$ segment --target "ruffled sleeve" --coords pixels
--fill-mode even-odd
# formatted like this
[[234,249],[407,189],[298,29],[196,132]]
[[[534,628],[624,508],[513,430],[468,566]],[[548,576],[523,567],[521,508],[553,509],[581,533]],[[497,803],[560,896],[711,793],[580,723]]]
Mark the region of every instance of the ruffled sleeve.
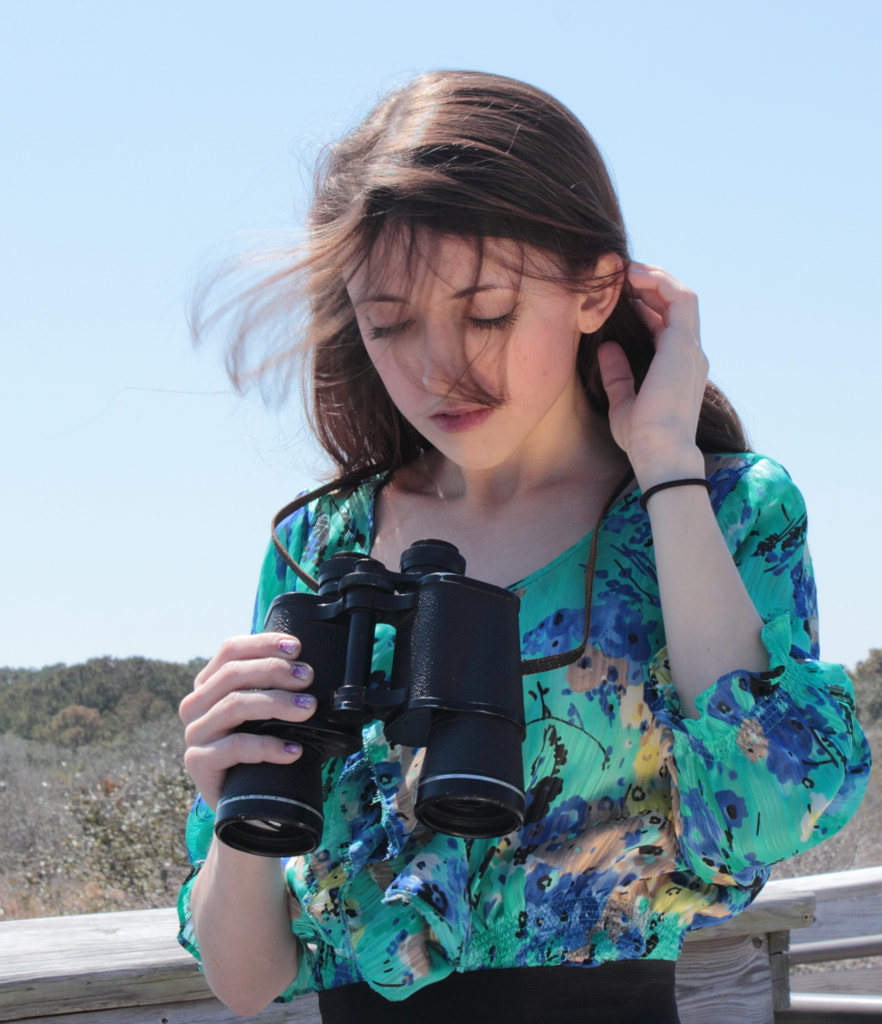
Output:
[[671,729],[673,739],[667,764],[674,783],[674,822],[682,857],[703,882],[758,887],[771,864],[806,850],[838,831],[852,816],[862,798],[871,766],[868,746],[854,716],[853,687],[842,666],[819,662],[815,587],[806,541],[806,514],[802,497],[784,470],[770,459],[730,460],[711,475],[712,495],[719,523],[746,586],[765,625],[761,636],[770,656],[770,671],[760,674],[734,670],[708,687],[697,699],[699,719],[682,716],[664,649],[650,667],[651,705],[656,718]]
[[193,883],[206,858],[212,839],[215,815],[198,794],[189,814],[186,829],[186,843],[191,872],[179,890],[177,905],[180,928],[177,939],[183,947],[201,962],[201,957],[193,923],[190,901]]
[[[201,962],[201,956],[193,924],[190,901],[193,884],[206,858],[213,838],[215,814],[198,794],[189,813],[186,828],[186,845],[191,871],[180,890],[177,905],[180,929],[178,935],[178,942]],[[294,576],[270,543],[262,564],[252,623],[252,633],[260,630],[268,608],[275,596],[295,588]],[[303,541],[309,530],[309,510],[303,507],[279,525],[279,533],[295,560],[301,556]]]
[[[289,555],[313,574],[325,559],[340,550],[368,551],[372,529],[372,498],[379,481],[374,477],[352,492],[332,493],[320,501],[303,506],[284,520],[276,530]],[[213,838],[215,815],[198,795],[188,817],[186,833],[187,851],[192,870],[182,886],[178,898],[179,933],[178,940],[197,960],[201,959],[192,919],[190,900],[193,883],[207,855]],[[292,921],[292,932],[302,941],[299,973],[287,990],[278,997],[278,1001],[289,1001],[312,988],[311,980],[320,967],[321,951],[317,952],[314,944],[320,940],[320,934],[307,915],[301,915],[299,905],[291,889],[291,882],[297,863],[296,857],[283,864],[289,887],[289,905]],[[261,630],[270,604],[280,594],[308,589],[270,542],[262,564],[252,618],[252,633]],[[357,980],[357,975],[340,978],[338,983]],[[335,762],[327,762],[326,772],[332,771]]]

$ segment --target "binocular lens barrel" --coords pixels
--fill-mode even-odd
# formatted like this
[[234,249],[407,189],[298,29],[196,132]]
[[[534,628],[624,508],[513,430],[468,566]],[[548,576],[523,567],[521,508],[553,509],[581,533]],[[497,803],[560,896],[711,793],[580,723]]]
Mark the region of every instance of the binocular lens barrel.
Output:
[[521,827],[524,817],[525,801],[522,783],[521,732],[516,724],[491,714],[441,714],[433,723],[416,795],[415,812],[424,824],[436,831],[466,838],[488,838],[507,834]]
[[236,765],[228,771],[222,797],[218,804],[215,830],[218,837],[229,846],[244,852],[270,857],[286,857],[308,853],[316,847],[321,837],[324,821],[321,811],[322,767],[320,758],[313,752],[305,749],[300,759],[293,764],[277,765],[268,763]]

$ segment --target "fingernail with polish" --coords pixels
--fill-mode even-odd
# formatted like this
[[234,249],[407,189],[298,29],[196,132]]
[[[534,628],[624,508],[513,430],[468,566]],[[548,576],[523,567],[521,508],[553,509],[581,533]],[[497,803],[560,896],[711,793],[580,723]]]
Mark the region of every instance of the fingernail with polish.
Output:
[[292,754],[302,754],[302,748],[299,744],[291,742],[285,742],[284,747],[285,751]]
[[314,697],[308,694],[303,694],[299,693],[294,695],[293,700],[296,706],[303,708],[307,708],[312,707],[315,701]]
[[291,669],[291,675],[296,678],[304,680],[310,678],[310,670],[308,666],[301,664],[294,664]]
[[278,646],[279,650],[286,655],[298,655],[300,648],[300,644],[297,640],[292,638],[279,641]]

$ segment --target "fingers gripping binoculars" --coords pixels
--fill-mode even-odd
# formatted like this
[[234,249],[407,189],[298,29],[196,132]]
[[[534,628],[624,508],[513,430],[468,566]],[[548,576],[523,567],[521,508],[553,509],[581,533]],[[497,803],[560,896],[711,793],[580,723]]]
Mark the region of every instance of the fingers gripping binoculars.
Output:
[[[350,755],[362,747],[361,727],[373,719],[381,720],[389,743],[426,748],[414,804],[418,819],[432,830],[468,838],[502,836],[523,824],[524,802],[521,744],[525,734],[517,596],[504,589],[464,576],[465,561],[453,544],[435,540],[418,541],[403,553],[399,573],[390,572],[381,562],[350,551],[334,555],[320,566],[317,593],[286,593],[273,600],[263,629],[297,635],[316,678],[310,691],[317,699],[317,710],[307,722],[296,724],[278,720],[244,722],[242,731],[268,734],[301,744],[304,753],[294,764],[241,764],[229,769],[217,810],[215,833],[226,844],[250,853],[276,857],[306,854],[317,847],[323,830],[322,767],[329,758]],[[396,628],[391,676],[378,680],[370,673],[376,624],[385,622]]]

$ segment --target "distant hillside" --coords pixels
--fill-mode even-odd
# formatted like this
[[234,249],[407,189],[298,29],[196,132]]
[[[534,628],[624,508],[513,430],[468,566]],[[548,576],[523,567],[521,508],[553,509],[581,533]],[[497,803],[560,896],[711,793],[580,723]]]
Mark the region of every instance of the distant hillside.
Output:
[[197,658],[185,665],[141,658],[97,658],[78,665],[55,665],[35,670],[0,668],[0,732],[12,733],[25,739],[40,740],[71,748],[97,742],[108,742],[128,736],[138,726],[176,712],[181,699],[192,687],[194,677],[206,662]]
[[855,687],[856,706],[859,719],[865,726],[882,725],[882,649],[872,649],[866,659],[860,662],[850,674]]

